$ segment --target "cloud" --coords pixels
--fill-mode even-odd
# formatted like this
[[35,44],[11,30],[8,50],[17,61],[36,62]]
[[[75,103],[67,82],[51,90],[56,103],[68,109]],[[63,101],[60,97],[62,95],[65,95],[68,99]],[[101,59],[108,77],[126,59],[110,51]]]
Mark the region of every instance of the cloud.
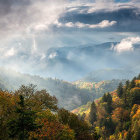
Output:
[[[98,44],[104,42],[112,41],[117,42],[126,37],[126,40],[121,42],[128,42],[127,48],[119,49],[122,47],[115,48],[117,46],[113,46],[115,51],[120,52],[127,50],[131,51],[134,49],[132,41],[133,40],[127,39],[128,36],[139,36],[140,29],[139,27],[140,23],[139,0],[132,1],[128,3],[122,3],[118,2],[116,3],[112,0],[70,0],[67,2],[65,2],[69,0],[0,0],[0,65],[10,67],[14,67],[23,72],[27,72],[29,71],[32,73],[36,71],[42,74],[43,69],[45,74],[49,71],[47,66],[48,60],[52,63],[51,59],[58,58],[58,54],[54,52],[54,53],[47,54],[49,48],[56,47],[70,47],[77,46],[81,47],[83,45]],[[135,34],[128,35],[127,32]],[[76,28],[82,29],[78,31]],[[124,35],[119,35],[123,32]],[[55,62],[59,65],[58,61]]]
[[114,21],[104,20],[99,23],[97,24],[86,24],[79,22],[74,23],[70,22],[63,24],[62,23],[60,27],[64,26],[67,27],[72,28],[70,27],[84,28],[93,28],[91,29],[98,28],[104,28],[112,26],[116,24],[118,22]]
[[34,33],[43,30],[48,30],[51,25],[58,19],[64,11],[64,7],[65,3],[64,0],[21,0],[1,0],[0,3],[0,26],[1,30],[0,33],[6,36],[7,34],[9,35],[13,35],[13,32],[18,35],[22,33],[27,34]]
[[55,51],[53,54],[52,52],[49,56],[49,59],[52,59],[56,57],[57,55],[57,53]]
[[11,48],[11,49],[7,51],[4,55],[6,57],[14,56],[16,52],[14,48]]
[[107,20],[104,20],[98,24],[89,25],[89,28],[103,28],[115,25],[117,22],[115,21],[111,21],[111,22]]
[[126,52],[133,51],[134,50],[134,46],[132,45],[139,43],[140,43],[140,37],[127,37],[129,38],[122,39],[122,41],[116,45],[114,47],[114,45],[110,48],[116,51],[118,53]]
[[70,2],[68,8],[68,12],[74,11],[78,11],[77,12],[85,14],[86,13],[91,14],[89,13],[94,13],[102,11],[108,11],[108,12],[119,10],[125,8],[134,8],[139,9],[140,7],[140,1],[138,0],[77,0],[79,1],[74,1]]

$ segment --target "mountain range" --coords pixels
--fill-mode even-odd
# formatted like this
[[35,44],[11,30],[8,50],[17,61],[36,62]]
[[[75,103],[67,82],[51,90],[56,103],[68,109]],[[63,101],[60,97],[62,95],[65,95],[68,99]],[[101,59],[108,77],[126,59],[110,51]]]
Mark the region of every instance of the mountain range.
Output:
[[[107,42],[105,43],[96,45],[94,44],[90,44],[78,46],[68,47],[60,47],[52,48],[48,49],[45,60],[44,60],[46,64],[46,68],[44,71],[42,68],[42,74],[39,75],[44,75],[47,77],[57,77],[58,79],[62,79],[68,81],[73,81],[81,79],[89,73],[93,73],[94,72],[99,73],[97,72],[98,70],[100,74],[104,70],[107,74],[111,72],[110,80],[111,79],[116,78],[120,79],[125,78],[130,78],[134,76],[140,69],[139,65],[140,55],[139,56],[140,51],[139,44],[132,45],[134,46],[133,51],[129,51],[118,53],[113,46],[115,46],[120,43],[116,42]],[[118,76],[112,76],[113,71],[114,72],[118,72],[115,74]],[[106,77],[105,79],[101,79],[104,80],[108,80]],[[113,70],[112,72],[107,69]],[[97,80],[96,78],[97,74],[95,77],[96,81]]]

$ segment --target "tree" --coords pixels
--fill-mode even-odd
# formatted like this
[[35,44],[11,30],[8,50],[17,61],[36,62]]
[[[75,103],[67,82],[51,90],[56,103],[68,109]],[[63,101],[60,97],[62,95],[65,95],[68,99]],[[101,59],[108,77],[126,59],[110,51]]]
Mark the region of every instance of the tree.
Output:
[[137,80],[140,80],[140,73],[137,78]]
[[43,109],[49,109],[53,111],[56,111],[57,109],[57,105],[58,101],[55,96],[52,96],[45,90],[36,91],[35,87],[37,86],[31,84],[27,86],[22,85],[15,93],[15,95],[20,95],[24,96],[26,104],[28,104],[28,106],[32,109],[38,111],[36,110],[41,111]]
[[9,137],[12,138],[17,138],[19,140],[24,140],[28,139],[29,135],[29,132],[36,130],[39,126],[37,126],[36,122],[35,124],[35,120],[36,116],[34,111],[32,111],[25,105],[24,98],[21,94],[20,97],[20,101],[18,103],[18,107],[16,109],[17,118],[13,118],[13,119],[9,121],[8,125],[9,131]]
[[112,97],[110,93],[106,93],[108,94],[104,94],[102,98],[102,102],[106,102],[105,108],[106,112],[110,114],[112,111]]
[[30,139],[49,140],[74,140],[75,135],[73,130],[68,127],[70,126],[66,125],[65,125],[59,122],[56,114],[54,114],[48,109],[46,110],[41,111],[43,112],[38,112],[37,115],[38,116],[37,121],[38,124],[41,124],[42,127],[33,132],[30,133]]
[[135,80],[138,78],[134,77],[130,83],[130,88],[134,88],[136,85]]
[[119,97],[122,97],[123,93],[123,86],[121,82],[120,83],[117,89],[117,93]]
[[129,101],[131,106],[133,106],[135,104],[139,104],[140,106],[140,88],[136,88],[138,87],[134,88],[133,88],[130,93],[131,93],[130,96],[130,100]]
[[109,112],[109,115],[112,111],[112,98],[111,94],[107,93],[106,98],[107,96],[107,103],[106,110],[108,114]]
[[97,115],[96,114],[97,112],[95,102],[93,101],[91,105],[89,117],[89,120],[92,125],[94,125],[94,123],[97,119]]
[[58,113],[59,121],[63,124],[67,124],[70,128],[74,130],[76,139],[79,140],[85,140],[85,139],[89,140],[93,140],[93,137],[91,133],[90,132],[90,128],[86,122],[82,120],[79,119],[77,115],[70,112],[64,109],[60,109]]

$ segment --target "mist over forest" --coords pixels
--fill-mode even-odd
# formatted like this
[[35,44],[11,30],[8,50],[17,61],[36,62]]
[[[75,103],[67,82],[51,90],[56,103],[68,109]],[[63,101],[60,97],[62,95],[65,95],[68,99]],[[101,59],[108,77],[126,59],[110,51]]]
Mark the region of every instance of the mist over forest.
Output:
[[0,0],[0,140],[117,140],[140,140],[140,0]]

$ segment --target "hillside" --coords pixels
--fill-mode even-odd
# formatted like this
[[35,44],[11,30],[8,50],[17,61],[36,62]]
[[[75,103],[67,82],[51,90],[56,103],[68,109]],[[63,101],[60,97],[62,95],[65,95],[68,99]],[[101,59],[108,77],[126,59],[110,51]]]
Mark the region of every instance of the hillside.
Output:
[[99,139],[112,140],[117,140],[115,139],[124,140],[139,140],[140,138],[140,87],[140,74],[139,76],[134,78],[130,81],[125,81],[127,82],[123,85],[120,83],[117,89],[109,93],[104,94],[104,96],[92,102],[90,102],[78,108],[73,110],[72,112],[80,116],[90,123],[93,126],[97,133]]
[[95,70],[88,74],[83,78],[80,80],[90,82],[94,81],[97,82],[106,80],[119,79],[132,79],[136,74],[136,73],[130,70],[122,69],[102,69],[98,70]]
[[94,95],[95,93],[96,98],[98,98],[102,96],[103,96],[104,93],[109,92],[110,92],[116,89],[120,82],[125,83],[126,80],[112,79],[114,80],[106,80],[98,82],[95,82],[91,81],[93,82],[88,82],[80,80],[72,83],[76,85],[76,87],[77,87],[81,89],[86,89],[93,93]]
[[32,76],[27,74],[23,74],[10,70],[2,69],[1,67],[0,72],[0,88],[4,90],[8,90],[11,91],[16,90],[22,85],[27,85],[32,84],[37,86],[36,89],[45,89],[52,95],[56,96],[59,102],[59,106],[61,107],[65,107],[66,109],[71,110],[81,105],[86,103],[90,100],[94,99],[95,98],[93,92],[91,95],[91,92],[89,90],[85,89],[81,89],[70,83],[62,80],[49,78],[44,78],[37,76]]
[[52,95],[56,96],[59,102],[59,106],[62,107],[64,107],[69,110],[72,110],[82,105],[88,103],[86,102],[91,101],[94,99],[101,97],[104,93],[109,92],[113,90],[118,86],[119,82],[125,82],[125,80],[113,80],[109,81],[93,82],[86,82],[80,81],[72,82],[67,82],[62,80],[49,78],[43,78],[39,76],[35,76],[27,74],[24,74],[10,70],[0,68],[0,88],[4,90],[8,89],[6,90],[12,91],[17,89],[22,85],[27,85],[32,84],[37,86],[36,88],[40,90],[41,89],[45,89]]

